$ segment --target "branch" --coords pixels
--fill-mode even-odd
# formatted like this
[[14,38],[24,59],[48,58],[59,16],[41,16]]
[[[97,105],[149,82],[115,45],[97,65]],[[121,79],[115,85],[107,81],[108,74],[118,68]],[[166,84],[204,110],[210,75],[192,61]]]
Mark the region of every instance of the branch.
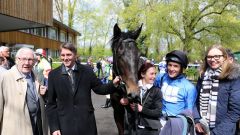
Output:
[[62,1],[60,4],[59,0],[55,0],[56,5],[55,3],[57,11],[60,22],[63,22],[63,12]]
[[192,34],[195,35],[203,31],[212,32],[208,29],[206,28],[209,27],[209,26],[205,27],[204,27],[197,31]]
[[147,1],[149,6],[150,6],[150,10],[156,12],[158,11],[154,10],[154,8],[153,8],[151,3],[150,0]]
[[174,28],[171,26],[169,27],[173,30],[171,31],[166,31],[167,33],[177,35],[181,40],[185,40],[184,39],[181,35],[179,31],[178,31]]
[[[220,11],[215,11],[204,14],[201,16],[201,12],[202,13],[206,10],[212,6],[217,2],[215,0],[213,3],[207,6],[198,14],[200,16],[198,17],[196,16],[195,19],[193,19],[191,22],[190,26],[192,30],[195,26],[196,26],[201,19],[207,16],[214,14],[219,14],[219,15],[223,13],[228,5],[229,5],[229,1],[224,5]],[[194,21],[196,19],[197,19],[195,23],[194,22]]]
[[194,17],[193,18],[191,21],[190,25],[188,26],[191,26],[193,22],[195,22],[196,19],[200,16],[201,16],[202,13],[214,5],[216,5],[214,4],[218,1],[216,0],[214,1],[210,4],[205,7]]

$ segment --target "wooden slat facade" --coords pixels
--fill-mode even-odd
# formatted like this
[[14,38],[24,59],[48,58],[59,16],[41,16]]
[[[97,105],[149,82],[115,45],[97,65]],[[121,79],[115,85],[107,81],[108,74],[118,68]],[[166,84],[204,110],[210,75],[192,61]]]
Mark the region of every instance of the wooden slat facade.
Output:
[[52,0],[0,0],[0,13],[3,14],[26,20],[32,21],[38,23],[44,24],[50,26],[52,26],[53,22],[52,5]]
[[58,50],[61,43],[61,42],[38,36],[22,32],[18,31],[15,31],[11,32],[0,32],[0,41],[3,42],[10,44],[26,44],[33,45],[37,48],[49,48],[53,50]]

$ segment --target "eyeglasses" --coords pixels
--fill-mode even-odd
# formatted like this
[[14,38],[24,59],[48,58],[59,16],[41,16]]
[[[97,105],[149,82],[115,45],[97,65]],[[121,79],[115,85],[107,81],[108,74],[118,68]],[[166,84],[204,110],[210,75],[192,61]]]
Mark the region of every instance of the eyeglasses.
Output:
[[212,60],[212,58],[215,60],[219,60],[220,58],[224,56],[225,55],[216,55],[210,56],[211,55],[207,56],[206,57],[207,60]]
[[25,62],[34,62],[35,60],[36,59],[26,58],[18,58],[20,61]]

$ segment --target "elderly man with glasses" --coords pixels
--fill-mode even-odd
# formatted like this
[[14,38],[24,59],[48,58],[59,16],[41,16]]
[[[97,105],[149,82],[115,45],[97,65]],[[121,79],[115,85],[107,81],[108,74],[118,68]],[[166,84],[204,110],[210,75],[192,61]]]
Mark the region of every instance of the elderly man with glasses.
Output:
[[16,55],[16,65],[9,70],[0,75],[0,126],[1,124],[0,131],[0,135],[16,135],[14,134],[23,135],[47,135],[47,130],[46,126],[45,121],[42,116],[44,116],[44,104],[41,97],[38,93],[40,89],[46,89],[46,87],[40,86],[35,76],[32,71],[35,61],[35,55],[32,49],[26,48],[21,48]]

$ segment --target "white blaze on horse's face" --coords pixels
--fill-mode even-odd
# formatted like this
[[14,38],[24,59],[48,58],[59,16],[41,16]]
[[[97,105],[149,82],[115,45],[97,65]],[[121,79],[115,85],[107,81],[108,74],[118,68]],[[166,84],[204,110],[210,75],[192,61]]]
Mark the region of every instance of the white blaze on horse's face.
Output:
[[128,95],[129,93],[138,94],[139,90],[138,89],[138,81],[137,74],[139,61],[140,53],[137,47],[136,39],[137,39],[141,31],[142,26],[135,31],[131,32],[132,31],[126,32],[121,32],[120,28],[116,24],[114,27],[114,34],[112,46],[113,55],[114,63],[113,62],[114,66],[113,69],[115,70],[114,72],[121,76],[123,81],[125,82],[127,90]]

